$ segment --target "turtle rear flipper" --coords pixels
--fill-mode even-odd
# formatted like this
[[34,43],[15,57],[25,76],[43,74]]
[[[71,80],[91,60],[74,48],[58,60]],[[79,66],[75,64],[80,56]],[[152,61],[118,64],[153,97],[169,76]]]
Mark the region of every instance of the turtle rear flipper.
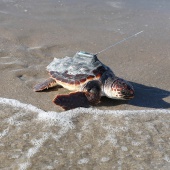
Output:
[[34,86],[34,91],[37,92],[42,91],[49,88],[56,86],[57,84],[56,80],[55,80],[51,78],[50,78],[45,81]]
[[73,109],[79,107],[83,107],[87,108],[91,105],[90,104],[85,94],[85,92],[73,92],[75,93],[71,93],[67,95],[57,95],[55,99],[53,101],[55,104],[61,106],[63,109],[68,110]]

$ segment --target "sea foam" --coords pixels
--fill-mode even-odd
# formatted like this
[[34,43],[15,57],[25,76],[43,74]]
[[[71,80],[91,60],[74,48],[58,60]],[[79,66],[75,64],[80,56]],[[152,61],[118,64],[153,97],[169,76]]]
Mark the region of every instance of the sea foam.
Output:
[[[82,150],[87,150],[94,146],[90,141],[86,143],[81,144],[84,140],[84,136],[92,135],[95,127],[97,131],[99,124],[101,132],[94,137],[93,140],[96,140],[95,145],[101,148],[107,145],[111,146],[115,148],[120,148],[121,151],[124,152],[128,151],[130,146],[133,147],[133,149],[137,147],[141,147],[142,148],[145,143],[146,134],[142,138],[143,140],[140,139],[138,131],[137,124],[133,124],[136,125],[135,134],[139,137],[135,140],[127,136],[128,137],[123,140],[127,140],[130,145],[126,145],[123,143],[117,142],[120,140],[117,134],[123,133],[127,133],[132,130],[132,126],[125,123],[127,121],[132,122],[133,116],[131,115],[147,116],[151,113],[152,115],[165,114],[170,114],[170,110],[166,109],[130,110],[101,110],[94,108],[79,108],[67,111],[60,112],[48,111],[47,112],[30,104],[26,104],[19,101],[15,99],[0,98],[0,104],[1,108],[11,108],[18,111],[13,114],[4,116],[4,119],[2,119],[1,124],[5,123],[4,124],[4,128],[0,133],[0,138],[3,139],[9,140],[9,136],[14,139],[13,143],[15,143],[15,139],[12,135],[13,133],[20,134],[21,129],[25,126],[31,128],[29,127],[34,127],[33,130],[29,129],[23,132],[23,140],[21,137],[21,143],[26,139],[30,145],[28,148],[20,153],[16,153],[16,159],[12,165],[18,166],[20,170],[25,170],[32,166],[32,159],[35,158],[38,152],[42,153],[41,148],[44,147],[46,142],[52,139],[59,145],[60,141],[65,136],[69,133],[75,132],[75,137],[75,141],[79,143],[84,146]],[[91,161],[90,158],[85,156],[78,160],[77,159],[77,164],[81,166],[87,164]],[[108,155],[104,154],[97,159],[102,163],[108,162],[112,158]],[[114,124],[114,121],[117,120],[121,121],[124,115],[131,119],[130,120],[126,119],[123,124],[119,123]],[[83,120],[78,122],[77,126],[73,119],[79,116],[79,115],[83,115],[79,118]],[[110,123],[108,119],[105,123],[105,121],[103,118],[108,116],[111,118],[115,118]],[[74,153],[75,151],[72,147],[67,150],[68,153]],[[151,125],[154,125],[146,123],[146,127],[153,131]],[[95,119],[87,118],[86,120],[86,115],[92,115]],[[169,155],[164,157],[165,161],[169,162]],[[26,119],[28,115],[32,116],[31,121]],[[74,127],[81,127],[79,131],[74,132],[76,128]],[[66,148],[63,150],[59,149],[62,150],[57,154],[62,154],[62,152],[66,152]],[[2,147],[6,145],[6,143],[1,143]],[[21,121],[21,124],[17,124],[18,121]],[[57,157],[55,161],[57,161],[60,163]],[[138,156],[142,157],[142,153]],[[27,133],[29,132],[32,136]],[[144,130],[141,132],[144,133]],[[4,113],[6,114],[6,110]],[[74,139],[72,142],[74,143]]]
[[58,121],[62,123],[62,125],[67,125],[71,123],[71,118],[83,113],[87,114],[108,115],[112,115],[117,116],[131,114],[146,114],[151,113],[160,114],[158,113],[170,114],[170,110],[168,109],[156,109],[138,110],[101,110],[94,108],[78,108],[71,110],[67,111],[63,111],[61,115],[60,112],[48,111],[49,112],[44,111],[41,109],[37,108],[37,107],[30,104],[26,104],[19,101],[15,99],[1,98],[0,96],[0,104],[7,105],[9,105],[16,108],[21,108],[28,111],[28,110],[32,112],[38,113],[38,119],[43,120],[45,120]]

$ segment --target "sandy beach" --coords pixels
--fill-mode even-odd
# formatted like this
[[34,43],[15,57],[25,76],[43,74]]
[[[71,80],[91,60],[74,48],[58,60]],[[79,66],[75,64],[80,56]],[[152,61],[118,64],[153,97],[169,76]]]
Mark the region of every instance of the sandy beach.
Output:
[[[161,1],[157,0],[145,1],[126,0],[108,1],[96,0],[88,1],[72,0],[68,1],[62,0],[58,1],[32,0],[0,0],[0,98],[0,170],[15,169],[74,169],[109,169],[129,170],[146,169],[165,170],[170,168],[170,124],[169,120],[170,116],[170,21],[170,2],[166,0]],[[41,82],[48,78],[46,67],[55,57],[60,58],[67,56],[72,56],[78,51],[84,51],[95,53],[139,31],[144,31],[140,35],[102,53],[97,56],[102,62],[110,67],[116,75],[129,81],[133,84],[135,91],[135,98],[129,101],[121,101],[113,100],[103,97],[99,105],[86,109],[80,108],[64,112],[63,110],[52,102],[56,95],[70,93],[64,88],[54,88],[43,92],[35,93],[32,88],[36,83]]]

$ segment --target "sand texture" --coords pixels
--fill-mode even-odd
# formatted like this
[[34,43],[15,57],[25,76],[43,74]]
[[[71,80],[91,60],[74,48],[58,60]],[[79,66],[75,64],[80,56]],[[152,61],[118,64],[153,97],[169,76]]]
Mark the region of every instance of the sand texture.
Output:
[[[0,0],[0,170],[16,170],[59,169],[108,170],[112,169],[119,170],[136,170],[143,169],[166,170],[170,169],[170,99],[170,4],[168,0],[161,1],[157,0],[143,1],[137,0],[112,0],[108,1],[96,0],[89,1],[71,0],[50,1],[40,0]],[[129,101],[120,101],[103,98],[98,106],[85,109],[80,108],[66,112],[51,102],[57,94],[66,94],[70,91],[59,87],[36,93],[32,88],[36,83],[41,82],[48,78],[46,67],[55,57],[60,58],[67,56],[72,56],[78,51],[86,51],[92,53],[98,52],[110,45],[143,30],[143,33],[98,55],[99,59],[113,70],[116,75],[129,81],[133,84],[135,91],[135,98]]]

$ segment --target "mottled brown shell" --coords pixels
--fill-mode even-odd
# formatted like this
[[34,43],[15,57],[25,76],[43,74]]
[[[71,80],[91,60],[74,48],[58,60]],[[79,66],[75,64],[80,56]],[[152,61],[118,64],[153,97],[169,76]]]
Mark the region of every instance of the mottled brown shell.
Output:
[[88,80],[97,79],[99,79],[106,70],[110,69],[99,61],[96,55],[83,52],[78,52],[72,57],[66,57],[61,59],[55,58],[54,59],[47,67],[47,69],[49,72],[52,78],[56,79],[55,80],[70,84],[80,84]]

